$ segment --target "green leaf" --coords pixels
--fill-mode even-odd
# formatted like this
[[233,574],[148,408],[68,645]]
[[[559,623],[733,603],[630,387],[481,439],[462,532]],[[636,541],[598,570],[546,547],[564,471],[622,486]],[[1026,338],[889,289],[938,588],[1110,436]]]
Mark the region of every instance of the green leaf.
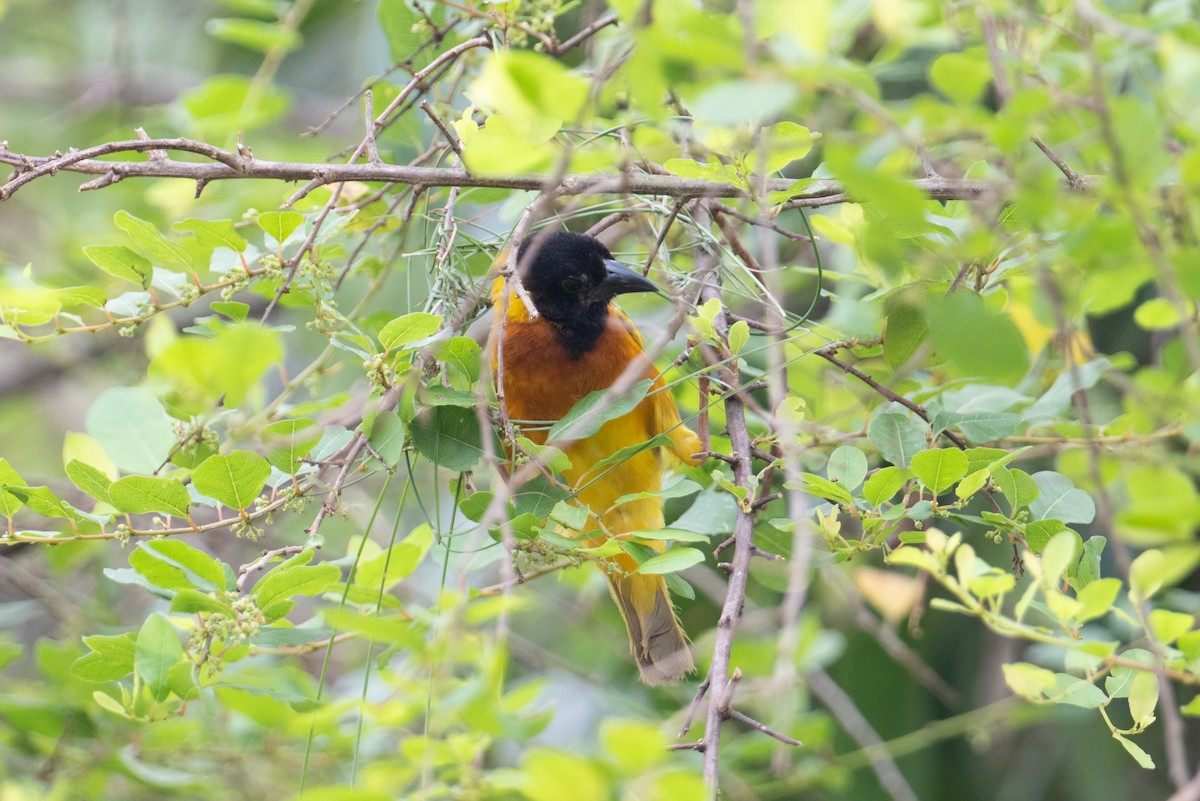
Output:
[[91,649],[89,653],[75,660],[71,666],[71,673],[79,678],[95,682],[105,682],[123,679],[134,671],[136,647],[133,632],[127,632],[116,636],[93,635],[84,637],[82,642]]
[[377,12],[379,24],[388,42],[392,62],[400,62],[410,57],[423,41],[422,36],[412,30],[419,19],[404,0],[381,0]]
[[242,510],[252,504],[261,492],[270,473],[270,463],[259,454],[248,451],[234,451],[227,455],[215,455],[208,458],[196,468],[193,474],[193,483],[197,491],[233,509]]
[[928,336],[928,323],[925,313],[919,308],[905,304],[898,304],[888,311],[884,333],[883,354],[889,365],[895,369],[905,365]]
[[610,465],[623,463],[637,454],[655,448],[668,447],[672,444],[669,436],[660,434],[646,442],[624,447],[608,457],[597,462],[593,465],[589,475],[597,473]]
[[[1136,675],[1147,671],[1142,669],[1121,665],[1114,665],[1109,676],[1105,679],[1105,691],[1111,698],[1127,698],[1132,688],[1132,682]],[[1132,662],[1149,667],[1151,673],[1157,673],[1158,659],[1146,649],[1134,648],[1123,652],[1119,655],[1123,661]]]
[[261,213],[256,220],[257,225],[272,238],[277,245],[281,245],[304,221],[303,215],[293,211],[273,211]]
[[[769,175],[783,169],[791,163],[805,158],[812,150],[814,136],[808,128],[791,121],[784,121],[763,128],[761,132],[762,149],[756,148],[747,154],[747,166],[751,174],[765,173]],[[759,165],[760,153],[766,153],[766,165]],[[776,97],[775,102],[783,101],[785,95]]]
[[[513,534],[517,539],[528,540],[536,539],[540,535],[543,540],[558,547],[566,549],[574,549],[578,544],[551,531],[542,529],[542,518],[527,512],[519,514],[515,514],[509,522]],[[502,531],[502,526],[497,526],[489,530],[490,535],[500,542]]]
[[748,324],[744,320],[739,320],[729,327],[727,337],[731,353],[735,356],[741,353],[748,341],[750,336]]
[[68,477],[76,487],[90,496],[106,503],[111,503],[108,493],[108,489],[112,482],[105,474],[96,468],[77,460],[73,460],[67,463],[65,470]]
[[[126,232],[133,244],[137,248],[157,266],[177,266],[187,268],[191,268],[190,257],[186,250],[166,237],[152,224],[121,210],[114,215],[114,220],[117,226]],[[148,285],[148,281],[142,287]]]
[[1012,434],[1020,420],[1020,416],[1012,413],[1000,412],[975,412],[971,413],[941,413],[935,417],[935,429],[956,425],[968,440],[976,443],[1000,440]]
[[298,48],[302,41],[301,35],[293,28],[278,23],[242,18],[210,18],[205,25],[205,31],[216,39],[263,53],[275,49],[285,52],[291,52]]
[[882,468],[868,478],[863,488],[864,498],[875,507],[879,507],[883,503],[889,501],[914,475],[908,468],[891,466]]
[[215,598],[211,594],[190,588],[181,588],[172,599],[170,606],[170,612],[187,614],[208,613],[220,614],[230,617],[236,617],[236,612],[229,604]]
[[1002,595],[1012,590],[1015,585],[1015,579],[1012,573],[1000,572],[990,572],[986,574],[971,577],[967,582],[967,588],[975,596],[981,598],[989,598]]
[[1108,359],[1101,357],[1070,370],[1066,370],[1059,374],[1049,389],[1036,401],[1023,411],[1022,418],[1028,421],[1055,417],[1068,407],[1075,392],[1093,387],[1112,366]]
[[1083,552],[1074,574],[1074,584],[1079,589],[1086,588],[1090,583],[1099,579],[1101,574],[1100,568],[1102,554],[1107,542],[1105,536],[1093,535],[1083,543]]
[[902,414],[894,413],[885,413],[877,416],[872,420],[868,428],[868,439],[879,451],[882,457],[892,464],[901,467],[907,467],[913,456],[927,446],[926,432],[924,426],[915,422]]
[[[800,488],[812,495],[843,505],[853,506],[853,497],[847,489],[839,484],[811,473],[801,473],[802,482]],[[787,486],[792,487],[795,482],[788,482]]]
[[584,531],[590,511],[585,507],[576,505],[568,501],[564,501],[556,504],[550,513],[549,519],[572,531],[579,532]]
[[468,381],[473,383],[479,379],[482,365],[482,349],[471,337],[457,336],[444,341],[435,343],[435,356],[440,361],[459,370]]
[[592,436],[607,422],[631,412],[644,398],[652,383],[650,379],[644,379],[631,386],[628,391],[599,414],[591,413],[592,409],[606,399],[611,398],[611,391],[607,389],[590,392],[579,401],[558,421],[552,426],[547,437],[548,443],[565,439],[578,440]]
[[930,68],[930,80],[936,88],[953,101],[961,104],[972,103],[979,99],[984,90],[992,80],[991,71],[985,54],[975,50],[964,52],[953,52],[944,54],[935,59]]
[[1093,580],[1077,592],[1076,597],[1082,606],[1080,611],[1076,613],[1075,618],[1080,624],[1104,616],[1111,610],[1122,587],[1121,580],[1113,578],[1106,578]]
[[207,410],[220,399],[227,407],[240,405],[267,370],[282,361],[283,349],[280,332],[255,323],[220,324],[215,335],[210,337],[182,336],[172,341],[155,354],[151,364],[150,375],[168,377],[188,404],[186,408],[194,413]]
[[95,308],[103,308],[108,297],[100,287],[90,286],[74,286],[54,289],[53,294],[63,308],[71,308],[81,306],[87,306]]
[[442,323],[442,318],[436,315],[423,312],[413,312],[393,319],[384,326],[379,335],[379,339],[384,348],[390,350],[403,347],[411,343],[427,338],[438,332]]
[[180,540],[174,539],[159,539],[141,542],[130,554],[130,566],[154,585],[170,590],[192,587],[208,592],[226,589],[227,579],[225,570],[217,560]]
[[1146,330],[1157,331],[1172,329],[1179,325],[1180,319],[1179,311],[1171,301],[1165,298],[1154,298],[1141,304],[1134,313],[1134,319],[1138,326]]
[[964,500],[969,498],[979,491],[987,482],[990,476],[989,472],[985,469],[980,469],[966,475],[955,489],[956,496]]
[[621,535],[633,538],[639,541],[651,542],[656,541],[689,542],[696,542],[705,543],[710,541],[710,535],[674,528],[664,528],[652,530],[638,530],[627,532]]
[[244,303],[233,301],[215,301],[210,304],[210,308],[214,311],[227,317],[234,322],[244,322],[250,310],[250,306]]
[[135,655],[135,669],[156,702],[166,700],[170,693],[169,676],[171,669],[184,659],[184,654],[177,632],[162,614],[154,613],[145,622],[137,635]]
[[678,572],[704,561],[704,554],[697,549],[688,547],[675,548],[646,560],[639,565],[636,572],[655,575]]
[[494,494],[487,491],[477,491],[463,498],[459,503],[459,507],[463,514],[470,520],[477,523],[482,521],[484,514],[494,498]]
[[[599,738],[607,752],[613,756],[617,763],[621,766],[623,775],[638,776],[649,773],[661,759],[660,754],[668,747],[668,743],[660,728],[647,721],[612,718],[607,718],[600,725]],[[666,799],[671,796],[659,796]]]
[[867,474],[868,466],[865,454],[859,449],[853,446],[843,445],[834,450],[830,456],[826,471],[829,478],[850,491],[856,489],[863,481]]
[[140,473],[151,473],[164,463],[177,442],[171,420],[156,397],[145,390],[126,387],[115,387],[102,392],[91,405],[86,416],[86,429],[119,468],[127,472]]
[[439,406],[420,411],[410,423],[410,435],[414,445],[421,454],[437,465],[460,472],[471,470],[482,454],[482,438],[479,422],[472,410],[449,406]]
[[1041,553],[1049,541],[1056,535],[1064,531],[1070,530],[1061,520],[1042,520],[1032,522],[1026,525],[1025,530],[1026,543],[1034,553]]
[[621,496],[611,505],[615,507],[632,501],[653,498],[669,499],[674,498],[688,497],[700,491],[700,485],[690,480],[677,477],[671,484],[656,492],[644,492],[630,493]]
[[206,139],[219,136],[230,130],[248,130],[262,126],[280,117],[289,107],[289,94],[274,84],[265,88],[253,83],[249,75],[222,74],[211,77],[181,95],[180,104],[184,117],[199,138]]
[[559,60],[528,50],[506,50],[493,51],[486,59],[482,70],[467,93],[475,103],[523,127],[535,126],[539,120],[558,122],[575,120],[587,98],[590,84],[584,77],[569,70]]
[[60,499],[47,486],[29,487],[18,487],[10,486],[5,488],[4,494],[16,497],[31,511],[48,518],[72,519],[76,517],[67,511],[70,506]]
[[1113,736],[1137,762],[1142,769],[1151,770],[1155,770],[1155,764],[1151,757],[1140,747],[1124,736],[1117,732],[1113,732]]
[[199,244],[206,248],[226,247],[236,252],[244,252],[249,243],[238,234],[232,220],[207,221],[194,218],[189,218],[172,224],[173,230],[192,233]]
[[968,461],[968,474],[984,469],[1009,456],[1010,452],[1000,448],[980,447],[972,447],[965,451]]
[[851,198],[867,205],[876,221],[875,226],[878,234],[893,242],[902,237],[913,236],[909,231],[937,231],[925,217],[926,198],[908,179],[908,175],[887,162],[875,162],[864,158],[861,148],[853,145],[847,140],[835,138],[826,143],[824,154],[830,172],[843,181]]
[[979,295],[967,291],[954,293],[933,303],[930,309],[930,334],[938,354],[950,361],[966,374],[1003,382],[1014,382],[1023,376],[1028,369],[1029,353],[1019,330],[1011,318],[990,310]]
[[1196,695],[1185,705],[1180,710],[1184,715],[1192,717],[1200,717],[1200,695]]
[[93,700],[99,708],[129,720],[131,716],[121,703],[111,696],[101,691],[97,690],[92,695]]
[[1034,519],[1041,520],[1051,518],[1061,520],[1065,523],[1091,523],[1095,515],[1095,504],[1091,497],[1083,491],[1076,488],[1070,478],[1062,474],[1050,471],[1042,471],[1031,476],[1039,491],[1037,498],[1029,504],[1029,511]]
[[323,431],[313,420],[306,418],[298,418],[275,422],[265,427],[262,438],[268,451],[266,458],[270,464],[282,472],[294,475],[300,466],[300,460],[306,457],[320,440]]
[[1181,636],[1191,630],[1195,624],[1193,615],[1162,609],[1154,609],[1148,616],[1150,627],[1158,641],[1165,645],[1169,645]]
[[398,582],[411,575],[427,552],[433,541],[432,529],[427,524],[421,524],[401,542],[369,558],[361,561],[354,575],[353,583],[377,589],[381,587],[385,592],[389,590]]
[[961,451],[955,448],[928,449],[914,455],[911,461],[911,468],[916,478],[936,495],[940,495],[965,476],[968,464],[967,456]]
[[933,513],[931,500],[920,500],[915,503],[906,511],[905,516],[910,519],[918,521],[923,521],[929,519]]
[[420,397],[420,404],[433,406],[442,405],[449,405],[472,409],[477,407],[480,403],[480,397],[476,393],[458,390],[438,384],[426,386]]
[[1014,693],[1023,698],[1033,701],[1042,701],[1056,687],[1056,677],[1054,673],[1044,668],[1029,663],[1019,662],[1001,666],[1005,682]]
[[537,475],[519,488],[515,493],[512,499],[513,505],[518,514],[528,513],[540,518],[546,518],[558,503],[567,499],[570,495],[569,491],[563,487],[554,485],[545,476]]
[[[339,568],[327,562],[311,566],[302,564],[294,557],[268,573],[256,583],[251,593],[256,598],[259,608],[265,612],[273,605],[297,595],[315,595],[324,591],[342,576]],[[311,558],[311,552],[307,552],[307,558]]]
[[1069,566],[1076,558],[1082,546],[1079,536],[1076,532],[1068,529],[1055,534],[1046,544],[1041,553],[1044,577],[1049,584],[1056,584],[1066,572]]
[[1170,567],[1167,557],[1161,550],[1153,549],[1142,552],[1131,564],[1129,580],[1130,584],[1130,596],[1139,601],[1149,600],[1162,587],[1170,573]]
[[403,455],[403,450],[406,440],[406,433],[403,422],[396,412],[387,412],[377,416],[372,423],[368,442],[389,469],[397,466]]
[[1012,515],[1038,498],[1039,491],[1038,486],[1027,473],[1018,469],[1001,468],[993,468],[993,479],[996,485],[1009,501]]
[[186,488],[179,480],[174,478],[166,479],[138,476],[129,476],[112,483],[107,489],[111,504],[119,511],[129,514],[151,513],[156,512],[185,518],[189,516],[190,500]]
[[98,268],[111,275],[140,285],[143,289],[149,286],[153,276],[153,268],[150,261],[125,246],[107,246],[97,245],[83,248],[84,253]]
[[1109,700],[1105,692],[1095,685],[1085,680],[1077,678],[1068,674],[1060,673],[1055,674],[1056,688],[1048,694],[1051,700],[1057,703],[1091,709],[1096,709],[1102,706]]

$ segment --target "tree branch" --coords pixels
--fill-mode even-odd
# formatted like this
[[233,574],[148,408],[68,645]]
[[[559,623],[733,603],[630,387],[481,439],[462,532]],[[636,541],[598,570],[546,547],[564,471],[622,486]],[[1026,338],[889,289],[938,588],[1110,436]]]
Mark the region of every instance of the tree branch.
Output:
[[[893,402],[899,403],[912,411],[928,423],[931,419],[925,407],[910,400],[889,389],[858,369],[841,360],[834,355],[840,348],[846,346],[846,342],[834,342],[815,351],[815,353],[841,369],[842,371],[859,379],[885,398]],[[966,441],[953,432],[947,430],[941,433],[959,448],[964,450],[968,447]]]
[[[129,178],[180,178],[204,184],[221,180],[252,179],[314,182],[318,185],[351,181],[391,183],[430,187],[481,187],[540,191],[546,189],[544,175],[473,175],[460,167],[440,168],[403,165],[360,163],[337,164],[272,161],[234,154],[208,144],[181,138],[124,140],[48,157],[29,156],[12,152],[5,141],[0,141],[0,162],[14,167],[16,172],[0,189],[0,200],[4,200],[35,179],[63,171],[111,177],[113,181]],[[619,176],[586,174],[564,175],[555,193],[559,196],[587,194],[619,180],[623,192],[683,198],[747,196],[748,190],[732,184],[667,175],[630,172]],[[938,177],[915,180],[913,185],[935,200],[971,200],[1008,191],[1010,183]],[[789,206],[815,207],[842,203],[847,197],[839,181],[820,180],[810,185],[787,202]],[[216,163],[181,161],[168,158],[140,162],[104,161],[98,157],[126,152],[173,151],[196,153]],[[767,190],[784,191],[794,184],[793,178],[766,180]],[[1097,179],[1081,175],[1085,188]]]

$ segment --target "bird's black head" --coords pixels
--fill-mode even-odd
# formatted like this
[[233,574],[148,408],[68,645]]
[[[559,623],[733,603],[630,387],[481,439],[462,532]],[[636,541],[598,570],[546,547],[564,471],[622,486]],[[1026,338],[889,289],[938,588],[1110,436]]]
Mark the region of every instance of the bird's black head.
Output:
[[562,342],[575,359],[591,348],[604,330],[608,304],[618,294],[634,292],[657,291],[657,287],[638,272],[614,260],[608,249],[594,237],[567,232],[536,235],[526,240],[518,251],[518,263],[523,283],[540,315],[555,324]]

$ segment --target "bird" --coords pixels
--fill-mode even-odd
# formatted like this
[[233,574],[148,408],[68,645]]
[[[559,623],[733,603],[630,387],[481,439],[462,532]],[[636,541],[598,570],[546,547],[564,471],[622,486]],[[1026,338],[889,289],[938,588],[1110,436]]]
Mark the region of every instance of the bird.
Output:
[[[624,495],[659,492],[665,471],[677,463],[695,466],[703,462],[701,439],[683,423],[676,402],[652,363],[644,355],[643,339],[631,319],[611,302],[619,294],[659,291],[656,285],[637,271],[616,260],[601,241],[583,234],[561,231],[528,237],[518,249],[517,272],[537,315],[533,315],[503,275],[494,280],[490,297],[496,311],[488,341],[493,377],[503,375],[502,394],[509,420],[558,421],[589,392],[608,389],[635,359],[646,363],[642,377],[652,381],[647,395],[629,412],[606,422],[597,431],[562,448],[571,464],[561,475],[574,490],[576,500],[591,511],[583,532],[602,530],[616,539],[635,531],[653,531],[665,528],[662,497],[648,495],[613,506]],[[676,683],[695,667],[663,576],[637,573],[638,562],[624,551],[600,562],[624,621],[642,682],[650,686]],[[594,471],[592,467],[626,447],[646,442],[665,434],[664,446],[640,451],[617,464]],[[521,434],[544,445],[547,431],[530,429]],[[665,546],[659,540],[650,544],[661,553]],[[587,542],[600,545],[606,535]]]

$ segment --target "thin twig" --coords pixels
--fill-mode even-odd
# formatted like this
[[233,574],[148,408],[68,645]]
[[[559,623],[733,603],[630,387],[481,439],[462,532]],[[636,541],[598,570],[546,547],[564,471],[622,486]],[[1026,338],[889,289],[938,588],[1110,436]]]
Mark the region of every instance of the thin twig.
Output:
[[550,54],[557,56],[569,51],[590,38],[603,28],[617,23],[619,19],[618,14],[610,14],[596,20],[565,41],[556,45],[549,49]]
[[1066,178],[1068,183],[1072,188],[1078,188],[1081,184],[1081,176],[1068,165],[1064,159],[1053,150],[1038,136],[1032,136],[1032,141],[1063,174]]
[[[847,343],[836,342],[818,349],[814,353],[838,367],[844,372],[862,381],[886,399],[900,404],[912,411],[928,423],[931,419],[927,409],[923,405],[913,402],[881,384],[866,374],[835,356],[836,351]],[[947,430],[941,433],[959,448],[964,450],[968,447],[966,441],[954,432]]]
[[245,583],[252,572],[264,570],[268,562],[275,558],[299,553],[305,550],[305,546],[299,545],[290,545],[270,550],[264,550],[261,557],[253,562],[242,565],[238,571],[236,585],[239,593],[243,591]]
[[436,112],[428,101],[423,100],[419,106],[426,114],[438,129],[450,147],[451,147],[462,164],[463,153],[462,146],[458,139]]
[[807,674],[807,681],[814,695],[827,707],[843,728],[862,749],[870,749],[871,766],[883,790],[895,801],[918,801],[917,797],[893,759],[883,746],[883,741],[847,694],[823,671],[818,669]]

